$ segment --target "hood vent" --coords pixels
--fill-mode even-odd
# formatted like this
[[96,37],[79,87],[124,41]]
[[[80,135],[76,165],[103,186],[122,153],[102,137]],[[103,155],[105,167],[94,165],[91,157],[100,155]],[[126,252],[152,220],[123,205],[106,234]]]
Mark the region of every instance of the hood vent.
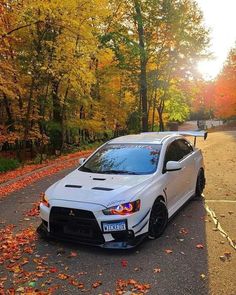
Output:
[[112,188],[98,187],[94,187],[91,189],[96,190],[108,191],[112,191],[113,189]]
[[93,178],[93,180],[103,181],[107,179],[104,178]]
[[82,186],[80,185],[71,185],[67,184],[66,186],[65,184],[65,187],[74,188],[82,188]]

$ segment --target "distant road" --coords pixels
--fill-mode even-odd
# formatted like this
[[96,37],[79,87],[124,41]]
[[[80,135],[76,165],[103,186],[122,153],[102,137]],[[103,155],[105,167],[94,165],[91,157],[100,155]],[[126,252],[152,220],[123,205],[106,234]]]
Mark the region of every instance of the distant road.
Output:
[[[197,122],[198,121],[188,121],[184,122],[180,127],[179,125],[179,129],[180,131],[185,130],[196,130],[198,129]],[[223,125],[223,121],[221,120],[206,120],[205,123],[206,129],[213,128],[211,127],[216,127],[222,125]]]

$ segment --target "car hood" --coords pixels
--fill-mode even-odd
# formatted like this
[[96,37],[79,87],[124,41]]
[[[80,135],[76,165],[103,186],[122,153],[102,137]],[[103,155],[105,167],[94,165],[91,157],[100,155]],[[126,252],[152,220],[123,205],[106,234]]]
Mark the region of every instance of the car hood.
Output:
[[47,189],[46,194],[49,200],[59,200],[80,202],[98,204],[107,208],[115,205],[129,201],[136,198],[136,194],[152,181],[153,175],[124,175],[98,174],[79,171],[75,170],[64,178],[60,180]]

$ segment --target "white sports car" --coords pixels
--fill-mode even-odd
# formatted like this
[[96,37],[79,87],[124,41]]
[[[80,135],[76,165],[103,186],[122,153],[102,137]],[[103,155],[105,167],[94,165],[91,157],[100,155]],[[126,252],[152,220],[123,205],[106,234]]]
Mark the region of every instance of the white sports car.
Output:
[[[170,217],[185,203],[193,196],[202,194],[205,184],[204,165],[201,151],[195,147],[196,137],[201,136],[206,139],[207,133],[203,131],[194,131],[186,132],[175,132],[143,133],[136,135],[128,135],[113,139],[100,147],[87,159],[80,159],[80,167],[48,188],[43,196],[40,206],[40,215],[42,222],[38,229],[39,233],[45,237],[52,237],[58,239],[64,239],[92,245],[97,245],[107,248],[130,248],[136,246],[147,236],[152,239],[159,237],[163,232]],[[188,135],[194,136],[194,147],[184,136]]]

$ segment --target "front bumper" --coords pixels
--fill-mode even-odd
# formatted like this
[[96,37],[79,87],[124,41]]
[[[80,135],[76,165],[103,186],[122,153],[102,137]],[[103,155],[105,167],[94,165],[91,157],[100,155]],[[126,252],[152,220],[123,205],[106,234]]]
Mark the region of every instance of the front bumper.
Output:
[[137,247],[148,235],[148,233],[142,234],[136,237],[131,238],[126,241],[118,241],[114,240],[114,241],[105,242],[105,240],[100,242],[96,240],[92,241],[88,239],[78,239],[78,238],[67,235],[59,235],[48,232],[47,226],[46,226],[44,222],[43,221],[37,229],[37,233],[44,239],[53,239],[58,240],[75,243],[81,244],[83,245],[96,246],[107,249],[131,249]]
[[[145,211],[135,213],[128,217],[120,216],[106,216],[105,220],[102,211],[103,207],[99,206],[89,207],[84,204],[72,203],[67,208],[68,202],[56,202],[49,208],[41,204],[40,207],[40,216],[42,220],[42,224],[38,227],[38,232],[42,237],[68,241],[83,244],[97,246],[104,248],[117,249],[125,249],[134,248],[142,242],[148,234],[148,224],[150,209],[146,209]],[[125,219],[126,225],[126,230],[110,232],[104,232],[103,224],[106,223],[120,222]]]

